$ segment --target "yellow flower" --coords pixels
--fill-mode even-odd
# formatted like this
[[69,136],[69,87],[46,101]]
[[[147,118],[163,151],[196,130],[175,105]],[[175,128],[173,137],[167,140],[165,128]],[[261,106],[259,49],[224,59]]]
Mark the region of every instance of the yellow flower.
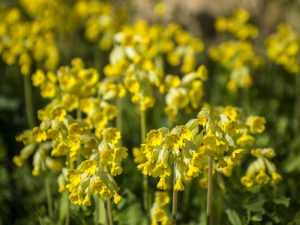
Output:
[[85,83],[86,84],[89,86],[91,86],[97,83],[99,78],[99,75],[96,69],[90,68],[92,69],[86,69],[80,70],[78,75]]
[[19,156],[14,156],[13,159],[14,164],[19,167],[21,167],[23,165],[23,161],[21,157]]
[[256,175],[255,180],[258,184],[264,184],[268,183],[270,179],[268,175],[266,174],[264,170],[260,170],[258,174]]
[[95,174],[97,166],[96,168],[96,162],[93,160],[86,160],[82,162],[79,167],[82,171],[83,169],[83,172],[89,175]]
[[49,82],[45,82],[41,87],[41,96],[45,98],[53,98],[55,96],[56,92],[56,87],[53,83]]
[[282,176],[278,173],[274,171],[274,172],[271,173],[271,177],[273,182],[276,183],[280,182],[281,180],[282,182]]
[[34,87],[35,86],[39,86],[43,84],[45,82],[46,78],[46,77],[43,71],[41,70],[37,70],[35,74],[32,75],[32,79]]
[[68,173],[67,178],[70,183],[69,187],[70,186],[78,186],[81,181],[81,174],[77,171],[73,170],[69,170]]
[[50,116],[53,120],[62,121],[65,117],[67,113],[66,112],[63,108],[58,106],[59,107],[55,107],[50,110]]
[[233,120],[234,121],[229,121],[225,123],[224,128],[224,132],[226,132],[229,136],[233,136],[238,133],[238,122]]
[[167,148],[171,150],[175,150],[180,148],[181,144],[182,144],[179,138],[176,134],[168,134],[165,139],[166,145]]
[[199,66],[196,72],[198,78],[199,77],[202,81],[206,81],[208,77],[208,72],[207,68],[203,65],[202,65],[200,66]]
[[94,99],[88,98],[84,98],[86,99],[81,99],[80,104],[80,108],[84,113],[88,113],[92,111],[95,107],[95,103]]
[[120,195],[116,194],[114,194],[114,202],[115,204],[119,204],[122,200],[122,197]]
[[245,133],[246,134],[242,134],[237,140],[237,144],[241,146],[242,147],[250,146],[254,144],[255,140],[255,138],[254,137],[250,135]]
[[165,217],[166,219],[167,215],[167,214],[165,210],[161,208],[157,208],[153,214],[153,216],[154,220],[159,221],[163,221]]
[[132,150],[132,151],[134,158],[134,162],[137,163],[141,163],[145,161],[146,160],[145,156],[140,149],[141,148],[134,147]]
[[169,203],[170,201],[170,199],[167,192],[156,192],[155,197],[155,201],[159,206],[163,206]]
[[250,127],[250,131],[253,133],[262,133],[265,129],[265,125],[266,121],[265,118],[258,116],[252,116],[247,119],[247,125]]
[[241,183],[248,188],[254,185],[252,184],[254,183],[252,178],[250,176],[246,175],[247,176],[243,176],[241,179]]
[[51,156],[57,157],[65,155],[70,151],[69,147],[64,142],[60,142],[51,152]]
[[34,127],[32,131],[32,135],[35,141],[39,142],[46,141],[47,139],[47,135],[46,131],[45,131],[38,127]]
[[39,176],[40,172],[41,171],[37,168],[34,168],[32,171],[32,175],[35,176]]
[[115,128],[108,128],[104,130],[103,131],[103,137],[106,142],[113,144],[117,144],[121,137],[121,135],[120,131],[119,131]]
[[63,94],[62,101],[62,105],[66,110],[70,112],[78,108],[79,104],[79,100],[77,96],[69,94],[65,94],[64,96]]
[[161,145],[162,141],[162,133],[160,131],[156,130],[151,130],[147,135],[147,144],[153,147],[155,147]]
[[168,186],[167,184],[167,180],[166,176],[161,176],[159,181],[157,185],[158,190],[159,189],[166,190]]
[[177,178],[174,186],[174,190],[177,191],[183,191],[184,190],[184,186],[182,182],[181,178]]

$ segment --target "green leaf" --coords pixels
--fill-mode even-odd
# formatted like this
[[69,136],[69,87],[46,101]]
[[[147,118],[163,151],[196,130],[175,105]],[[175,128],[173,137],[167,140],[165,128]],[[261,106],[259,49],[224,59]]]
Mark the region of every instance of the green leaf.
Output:
[[251,221],[258,222],[262,221],[262,214],[258,213],[256,214],[251,217]]
[[289,206],[290,198],[288,198],[284,196],[278,196],[280,197],[276,197],[274,200],[274,203],[279,204],[281,204],[285,206],[286,207],[288,207]]
[[249,199],[248,202],[247,202],[242,206],[246,209],[252,211],[262,211],[264,210],[263,206],[266,201],[267,200],[261,197],[256,197],[258,198]]
[[240,218],[236,212],[236,211],[231,209],[227,209],[226,212],[228,219],[232,225],[242,225],[241,219]]

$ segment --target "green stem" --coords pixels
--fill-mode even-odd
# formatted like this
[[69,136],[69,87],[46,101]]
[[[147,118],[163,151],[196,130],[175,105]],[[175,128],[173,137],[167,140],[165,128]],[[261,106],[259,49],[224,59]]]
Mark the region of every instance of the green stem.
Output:
[[50,185],[50,180],[48,175],[46,175],[45,180],[45,186],[47,199],[48,213],[50,218],[52,219],[54,214],[53,211],[52,203],[52,199]]
[[96,202],[95,211],[95,222],[94,220],[95,225],[98,225],[99,224],[100,214],[100,200],[97,196],[95,202]]
[[295,95],[294,112],[294,119],[295,123],[294,126],[294,130],[295,134],[297,134],[299,129],[300,123],[300,88],[299,90],[300,82],[300,74],[296,74],[295,81]]
[[207,225],[212,225],[212,201],[213,183],[213,157],[209,157],[208,174],[208,183],[207,200]]
[[28,75],[26,76],[24,76],[24,93],[25,101],[26,115],[28,124],[30,128],[33,128],[35,123],[34,115],[33,110],[32,94],[31,83],[30,76]]
[[65,221],[65,225],[69,225],[70,223],[70,205],[68,197],[69,193],[68,194],[66,199],[67,203],[67,207]]
[[82,118],[82,114],[80,109],[78,108],[76,112],[76,115],[77,119],[81,120]]
[[140,120],[141,118],[141,141],[143,144],[146,138],[146,115],[145,111],[141,111]]
[[[65,225],[69,225],[70,221],[70,203],[68,198],[69,194],[69,190],[67,193],[67,198],[66,196],[67,205],[66,203],[67,207],[65,221]],[[71,165],[69,164],[71,163],[70,160],[70,158],[67,154],[67,160],[66,158],[67,162],[67,166],[69,170]]]
[[175,190],[176,177],[175,169],[176,165],[174,162],[174,169],[173,182],[173,186],[172,203],[172,224],[175,225],[176,225],[177,222],[176,217],[177,213],[178,197],[178,192],[176,191]]
[[244,88],[243,90],[244,94],[243,92],[244,96],[242,97],[244,97],[242,101],[243,101],[244,108],[247,114],[250,114],[251,113],[250,110],[251,109],[250,104],[250,95],[249,90],[250,92],[249,88]]
[[110,222],[108,210],[108,206],[106,201],[103,201],[105,210],[105,225],[111,225]]
[[108,214],[109,224],[112,225],[113,225],[112,210],[112,208],[111,199],[107,199],[106,201],[107,203],[107,208]]
[[[149,186],[148,177],[144,175],[143,176],[143,192],[144,208],[147,214],[147,218],[149,222],[149,215],[148,217],[150,207],[149,204],[150,204],[149,199]],[[144,143],[146,138],[146,115],[145,111],[141,111],[140,113],[141,127],[141,143]]]

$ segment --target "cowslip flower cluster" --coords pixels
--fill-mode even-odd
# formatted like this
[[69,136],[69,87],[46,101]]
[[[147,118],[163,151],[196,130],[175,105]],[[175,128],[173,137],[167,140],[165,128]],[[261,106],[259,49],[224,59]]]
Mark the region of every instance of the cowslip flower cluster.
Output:
[[[233,168],[241,164],[241,159],[249,152],[258,159],[249,165],[246,175],[241,178],[241,183],[247,187],[251,187],[254,182],[254,177],[257,184],[266,184],[270,180],[267,173],[272,177],[273,184],[282,180],[281,175],[276,172],[276,167],[269,159],[275,157],[275,151],[270,148],[259,148],[249,151],[247,151],[255,146],[255,134],[261,134],[265,129],[266,118],[258,116],[250,116],[246,117],[241,110],[230,106],[226,107],[215,107],[217,108],[206,107],[199,112],[198,117],[199,124],[205,128],[202,131],[203,135],[200,144],[199,151],[208,156],[213,157],[217,164],[216,170],[229,178],[232,174]],[[207,177],[206,170],[203,170],[203,176],[200,181],[200,186],[205,187],[206,185]]]
[[168,189],[170,185],[169,179],[174,172],[174,191],[184,191],[184,186],[183,182],[190,179],[198,174],[199,170],[193,166],[197,164],[198,166],[202,158],[202,154],[197,152],[196,146],[192,142],[193,137],[197,131],[191,123],[183,126],[177,126],[171,130],[167,128],[161,128],[157,130],[153,130],[148,133],[145,143],[141,145],[141,149],[135,149],[135,155],[140,154],[144,155],[144,157],[140,157],[140,162],[136,157],[136,161],[139,161],[138,169],[141,170],[144,175],[148,175],[154,177],[159,177],[159,181],[157,184],[157,188],[164,190]]
[[299,48],[300,46],[299,37],[297,36],[289,25],[282,23],[277,28],[277,32],[271,35],[266,39],[267,47],[267,54],[270,59],[277,64],[281,65],[289,72],[294,74],[299,72],[299,59],[298,61],[299,53]]
[[70,191],[69,198],[73,204],[82,205],[90,205],[91,203],[90,199],[92,194],[95,194],[103,199],[114,198],[114,201],[117,205],[122,199],[118,193],[119,189],[113,177],[122,173],[121,161],[127,157],[127,148],[118,146],[118,143],[121,137],[120,132],[115,128],[108,128],[102,130],[102,136],[99,138],[91,136],[87,137],[94,142],[91,150],[84,161],[80,163],[76,169],[69,170],[67,176],[68,183],[65,187]]
[[263,185],[267,184],[271,182],[271,183],[275,184],[281,181],[282,181],[282,176],[278,173],[275,165],[269,160],[276,156],[274,149],[270,148],[257,148],[251,150],[251,155],[257,158],[257,159],[250,164],[247,169],[246,174],[241,179],[241,183],[248,188],[254,185],[254,184]]
[[165,28],[160,25],[149,25],[144,21],[138,21],[134,24],[129,26],[124,26],[121,32],[117,33],[114,38],[116,43],[110,55],[110,63],[104,69],[104,73],[109,81],[109,83],[123,84],[131,94],[131,98],[132,102],[139,105],[141,111],[144,111],[153,106],[155,101],[153,87],[159,90],[164,74],[164,65],[163,56],[166,56],[168,62],[173,66],[178,66],[183,61],[181,68],[184,73],[188,73],[193,71],[196,65],[195,55],[203,50],[203,44],[201,40],[192,37],[178,26],[174,24],[172,24]]
[[123,8],[119,8],[114,7],[111,3],[104,1],[100,1],[78,0],[74,6],[74,10],[83,20],[85,28],[85,32],[84,34],[86,39],[92,42],[98,42],[98,45],[101,50],[108,50],[112,47],[113,41],[113,37],[116,32],[119,31],[123,24],[126,20],[127,16],[126,10]]
[[159,225],[157,224],[166,225],[170,225],[172,224],[172,220],[168,215],[166,208],[166,207],[170,202],[170,198],[167,192],[156,192],[155,195],[155,200],[152,208],[151,209],[151,225]]
[[37,20],[29,21],[25,20],[19,9],[15,8],[10,8],[12,9],[2,10],[0,18],[0,53],[5,63],[11,65],[17,62],[20,66],[21,75],[29,75],[31,71],[31,68],[34,62],[42,62],[47,69],[51,70],[55,68],[59,59],[59,54],[53,30],[45,28],[41,22]]
[[41,171],[51,170],[54,171],[60,171],[63,166],[60,160],[55,159],[50,157],[49,153],[52,149],[52,145],[50,141],[46,141],[46,133],[37,127],[32,130],[27,130],[22,133],[16,137],[16,140],[23,143],[25,146],[21,149],[20,154],[13,157],[13,162],[19,167],[23,166],[24,162],[31,156],[33,155],[33,163],[32,176],[39,176]]
[[227,167],[228,163],[225,161],[224,156],[229,154],[231,158],[229,159],[233,162],[237,161],[244,152],[245,148],[253,146],[255,139],[254,134],[258,134],[263,132],[265,128],[265,120],[263,117],[255,116],[245,117],[239,109],[230,106],[224,107],[214,107],[206,106],[198,113],[198,122],[203,128],[202,133],[203,137],[200,146],[200,151],[202,151],[208,156],[212,157],[216,160],[218,167]]
[[48,72],[46,75],[42,70],[38,70],[32,77],[33,85],[41,87],[41,96],[52,100],[42,109],[38,111],[38,118],[41,122],[38,127],[35,127],[31,130],[24,133],[19,139],[24,142],[26,151],[22,150],[20,156],[16,156],[14,160],[16,164],[20,164],[32,154],[34,155],[34,167],[33,174],[39,175],[40,165],[45,163],[41,160],[39,148],[35,146],[43,146],[43,149],[47,148],[43,153],[43,159],[53,159],[53,157],[57,157],[65,159],[66,163],[66,167],[62,169],[58,179],[60,192],[65,191],[65,180],[68,169],[74,169],[80,161],[80,157],[88,157],[96,145],[95,138],[101,138],[103,130],[111,120],[115,118],[117,111],[116,107],[97,97],[98,93],[99,79],[99,73],[93,68],[84,68],[84,64],[81,59],[77,58],[72,60],[71,67],[67,66],[61,67],[56,73]]
[[250,17],[248,12],[244,9],[241,8],[234,11],[232,17],[227,18],[225,17],[221,17],[217,18],[215,27],[218,32],[227,32],[235,36],[237,39],[244,40],[251,38],[256,38],[258,35],[258,31],[257,27],[251,24],[249,24],[249,19]]
[[203,86],[203,82],[207,80],[208,76],[208,72],[205,66],[202,65],[198,67],[197,71],[191,72],[184,75],[180,80],[179,76],[171,75],[167,75],[164,82],[160,86],[160,90],[162,93],[166,93],[166,103],[165,112],[173,123],[176,121],[178,112],[183,109],[187,112],[194,110],[199,108],[201,100],[204,94]]
[[50,1],[44,0],[37,0],[33,1],[29,0],[19,0],[20,8],[22,8],[29,17],[33,20],[38,22],[44,28],[50,30],[50,29],[54,31],[56,35],[66,34],[72,31],[78,27],[78,19],[73,9],[73,3],[62,0],[54,0]]
[[235,12],[233,18],[219,18],[216,23],[216,29],[221,32],[229,31],[229,32],[234,34],[237,39],[235,39],[223,42],[218,46],[209,49],[209,55],[212,60],[219,62],[222,66],[226,68],[230,74],[230,78],[227,84],[227,88],[231,91],[235,91],[239,88],[249,88],[252,86],[253,80],[251,76],[251,71],[258,68],[262,62],[261,58],[255,53],[253,44],[247,39],[256,37],[258,33],[257,29],[252,25],[245,23],[248,21],[249,15],[247,11],[240,9]]

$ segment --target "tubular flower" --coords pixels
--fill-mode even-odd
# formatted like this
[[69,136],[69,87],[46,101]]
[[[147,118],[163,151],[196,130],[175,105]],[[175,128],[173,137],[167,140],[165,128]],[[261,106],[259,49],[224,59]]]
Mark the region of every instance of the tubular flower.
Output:
[[[102,131],[102,137],[98,138],[90,135],[90,139],[96,142],[92,149],[86,157],[87,159],[80,163],[76,169],[72,169],[68,171],[67,179],[68,183],[65,187],[70,191],[69,198],[73,204],[82,205],[90,205],[90,195],[95,194],[103,199],[114,198],[114,202],[117,204],[121,201],[121,197],[118,193],[119,189],[113,177],[114,176],[121,174],[122,170],[121,163],[127,156],[127,148],[117,146],[118,143],[121,137],[120,132],[113,128],[107,128]],[[84,146],[88,145],[88,140],[85,141]]]

